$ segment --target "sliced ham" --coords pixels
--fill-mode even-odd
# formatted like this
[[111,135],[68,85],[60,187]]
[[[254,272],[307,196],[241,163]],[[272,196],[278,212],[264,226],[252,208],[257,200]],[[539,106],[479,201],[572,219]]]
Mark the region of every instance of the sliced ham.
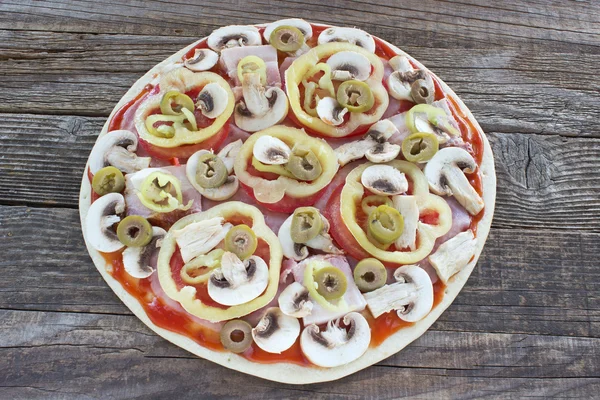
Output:
[[281,75],[280,77],[277,55],[277,50],[273,47],[269,45],[261,46],[248,46],[225,49],[221,51],[220,63],[227,73],[229,78],[233,80],[235,86],[242,86],[237,75],[237,67],[240,60],[245,57],[251,55],[259,57],[265,62],[267,78],[267,86],[272,86],[281,87]]
[[457,235],[457,234],[467,230],[471,223],[471,217],[469,213],[458,202],[454,197],[444,197],[450,208],[452,212],[452,224],[450,230],[443,236],[437,239],[432,253],[443,243]]
[[284,59],[279,68],[281,83],[285,82],[285,72],[297,57],[288,57]]

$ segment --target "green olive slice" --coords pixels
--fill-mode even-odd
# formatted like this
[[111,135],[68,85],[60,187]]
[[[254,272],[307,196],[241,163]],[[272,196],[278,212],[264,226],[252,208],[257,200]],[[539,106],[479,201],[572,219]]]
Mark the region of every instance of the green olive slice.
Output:
[[255,234],[250,227],[244,224],[239,224],[230,229],[225,238],[224,244],[226,250],[235,254],[242,260],[244,260],[252,255],[256,251],[258,243],[257,238]]
[[126,246],[131,247],[141,247],[147,245],[152,240],[152,227],[146,219],[140,216],[134,215],[125,217],[122,221],[120,221],[117,227],[117,235],[120,242]]
[[402,215],[395,209],[386,205],[380,205],[368,215],[368,232],[373,239],[382,244],[389,244],[395,241],[402,233],[404,224]]
[[305,243],[319,235],[323,228],[323,221],[319,210],[314,207],[300,207],[295,210],[292,217],[291,228],[291,234],[292,240],[296,243]]
[[388,197],[380,195],[371,195],[364,198],[361,202],[361,207],[364,213],[368,216],[378,206],[383,204],[393,208],[393,201]]
[[121,171],[113,166],[108,166],[101,169],[94,174],[92,181],[92,187],[95,193],[101,196],[111,193],[118,193],[122,192],[125,186],[125,180]]
[[374,96],[368,84],[364,82],[356,80],[348,80],[340,84],[337,91],[337,101],[341,106],[346,108],[351,112],[364,112],[370,110],[374,104]]
[[269,40],[270,44],[278,50],[285,52],[294,52],[300,49],[305,42],[305,38],[302,32],[297,28],[293,26],[282,25],[276,28],[271,34]]
[[423,132],[419,132],[410,135],[403,140],[402,145],[402,152],[406,160],[412,162],[425,162],[430,160],[437,152],[439,148],[439,142],[437,137],[435,134]]
[[305,181],[311,181],[316,179],[322,174],[322,167],[319,160],[312,150],[304,146],[299,145],[295,145],[289,160],[285,168],[292,173],[297,179]]
[[353,273],[354,280],[360,291],[364,293],[375,290],[384,286],[387,280],[387,271],[382,262],[374,258],[367,258],[360,261],[356,266]]
[[208,152],[201,155],[198,159],[198,164],[196,172],[196,180],[199,185],[204,188],[217,188],[223,185],[226,181],[228,177],[228,173],[226,165],[219,156],[209,152]]
[[317,270],[314,274],[314,281],[317,285],[316,290],[321,296],[327,300],[335,300],[340,298],[345,294],[347,287],[347,278],[341,270],[333,266],[329,266]]
[[160,107],[162,114],[169,115],[182,115],[182,109],[184,108],[191,112],[195,111],[194,110],[194,103],[192,99],[188,96],[184,94],[177,91],[169,91],[163,95],[160,103]]
[[261,84],[266,85],[267,82],[266,67],[264,60],[257,56],[250,55],[243,58],[238,62],[237,69],[237,75],[240,82],[244,82],[243,75],[247,73],[258,73],[260,76]]
[[431,82],[425,79],[417,79],[411,86],[411,95],[416,104],[431,104],[434,100],[434,88]]
[[234,353],[241,353],[247,350],[252,344],[253,340],[251,332],[253,327],[247,322],[242,320],[230,320],[222,328],[220,332],[220,339],[224,348]]

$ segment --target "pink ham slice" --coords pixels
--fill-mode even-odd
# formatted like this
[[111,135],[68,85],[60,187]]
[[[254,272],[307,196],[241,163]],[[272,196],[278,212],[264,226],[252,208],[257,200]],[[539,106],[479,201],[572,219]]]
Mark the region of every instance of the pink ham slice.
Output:
[[312,313],[308,316],[303,318],[303,322],[305,326],[312,324],[322,324],[334,319],[339,318],[351,311],[362,311],[366,306],[366,301],[355,284],[352,271],[345,257],[343,256],[325,256],[319,255],[310,257],[295,265],[291,266],[290,263],[296,263],[291,260],[287,261],[287,265],[284,265],[284,272],[286,267],[291,268],[292,273],[296,282],[303,284],[304,278],[304,270],[308,263],[315,260],[323,260],[329,262],[335,267],[341,270],[345,275],[347,279],[347,288],[346,292],[342,298],[348,305],[348,309],[342,312],[335,312],[327,310],[320,306],[317,302],[313,301],[313,308]]
[[284,83],[285,81],[285,72],[297,57],[288,57],[284,59],[279,68],[281,82]]
[[235,86],[241,86],[241,83],[238,78],[237,73],[237,67],[240,60],[245,57],[251,55],[259,57],[265,62],[267,71],[267,86],[272,86],[281,87],[281,75],[280,77],[277,55],[277,50],[273,47],[269,45],[264,45],[262,46],[254,46],[236,47],[222,50],[221,53],[220,62],[222,66],[226,71],[230,79],[232,79]]

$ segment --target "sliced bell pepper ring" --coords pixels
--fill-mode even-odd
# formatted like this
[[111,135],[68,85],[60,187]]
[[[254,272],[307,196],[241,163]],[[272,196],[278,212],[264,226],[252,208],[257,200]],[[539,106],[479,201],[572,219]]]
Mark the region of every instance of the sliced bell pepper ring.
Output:
[[[256,207],[240,202],[232,201],[217,205],[201,213],[192,214],[177,221],[171,228],[163,240],[158,258],[157,269],[160,285],[168,296],[181,304],[186,311],[200,318],[213,322],[228,320],[246,315],[269,304],[277,293],[280,272],[283,255],[281,246],[277,237],[265,223],[263,214]],[[234,306],[227,307],[211,305],[209,301],[202,301],[196,297],[197,288],[190,286],[185,286],[179,289],[171,268],[170,262],[177,249],[177,244],[173,232],[182,229],[190,224],[217,217],[222,217],[226,221],[233,218],[237,218],[240,214],[252,221],[248,224],[258,239],[267,243],[269,248],[269,256],[264,259],[269,269],[269,281],[266,289],[260,296],[246,303]]]
[[[384,71],[383,64],[378,56],[350,43],[332,42],[317,46],[296,59],[286,71],[285,76],[285,83],[291,110],[295,118],[301,125],[319,133],[320,135],[330,137],[345,137],[355,134],[355,130],[374,123],[380,119],[387,108],[389,102],[389,98],[386,90],[382,83]],[[304,87],[302,81],[308,79],[307,75],[324,59],[340,51],[353,51],[361,54],[368,58],[372,65],[372,73],[365,82],[371,90],[374,97],[374,106],[367,112],[361,112],[351,113],[349,120],[340,126],[332,126],[327,124],[319,118],[308,114],[301,103],[300,86]]]
[[[170,149],[185,145],[192,145],[204,142],[216,135],[227,123],[234,109],[235,101],[233,93],[227,81],[217,74],[210,72],[195,73],[185,68],[180,68],[171,71],[164,75],[160,82],[161,91],[154,95],[147,97],[137,110],[134,118],[135,126],[141,140],[157,147]],[[197,130],[193,130],[197,125],[197,121],[192,120],[196,118],[190,110],[185,107],[178,109],[183,114],[172,116],[189,121],[185,124],[177,121],[173,123],[172,130],[167,128],[169,132],[154,132],[148,129],[147,119],[156,109],[160,108],[164,95],[176,91],[183,93],[200,90],[209,83],[216,83],[226,91],[228,96],[225,110],[206,127]],[[161,117],[152,117],[156,119]]]
[[[281,205],[282,200],[287,196],[295,200],[295,206],[303,205],[312,205],[319,198],[314,196],[320,193],[331,181],[337,172],[339,165],[332,149],[325,141],[311,137],[302,130],[285,126],[277,125],[255,133],[247,139],[241,148],[234,164],[235,173],[245,191],[251,188],[251,193],[256,200],[270,209],[279,211],[290,207]],[[268,180],[260,176],[253,175],[248,167],[251,163],[254,145],[261,136],[272,136],[281,140],[291,147],[303,145],[312,151],[320,163],[322,171],[318,177],[311,181],[303,181],[280,175],[275,180]]]

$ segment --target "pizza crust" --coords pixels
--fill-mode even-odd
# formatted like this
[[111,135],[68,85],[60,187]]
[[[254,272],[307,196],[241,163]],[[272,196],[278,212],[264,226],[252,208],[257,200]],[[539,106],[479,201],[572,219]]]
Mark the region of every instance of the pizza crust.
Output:
[[[484,214],[477,227],[477,244],[474,258],[468,265],[450,279],[441,302],[422,320],[393,334],[377,347],[368,349],[362,357],[348,364],[333,368],[320,368],[315,366],[303,367],[295,364],[285,363],[266,364],[252,362],[234,353],[213,351],[202,346],[187,337],[162,328],[152,323],[139,302],[124,289],[106,270],[107,263],[100,253],[89,245],[85,232],[85,218],[91,203],[91,187],[88,177],[88,163],[83,174],[79,202],[80,216],[84,239],[89,253],[96,267],[106,282],[119,298],[143,323],[160,336],[178,346],[200,357],[241,372],[277,382],[293,384],[303,384],[332,381],[354,373],[370,366],[398,352],[422,335],[452,303],[466,282],[477,262],[489,232],[494,211],[496,192],[496,178],[492,151],[488,140],[470,111],[461,100],[443,81],[437,78],[445,92],[454,95],[461,109],[475,125],[483,140],[484,151],[480,167],[483,185]],[[110,122],[116,112],[139,93],[161,73],[171,69],[175,63],[181,62],[182,56],[204,39],[200,39],[156,65],[135,83],[127,92],[112,111],[99,136],[106,134]],[[416,60],[390,43],[381,40],[398,54],[406,56],[420,68],[429,70]]]

